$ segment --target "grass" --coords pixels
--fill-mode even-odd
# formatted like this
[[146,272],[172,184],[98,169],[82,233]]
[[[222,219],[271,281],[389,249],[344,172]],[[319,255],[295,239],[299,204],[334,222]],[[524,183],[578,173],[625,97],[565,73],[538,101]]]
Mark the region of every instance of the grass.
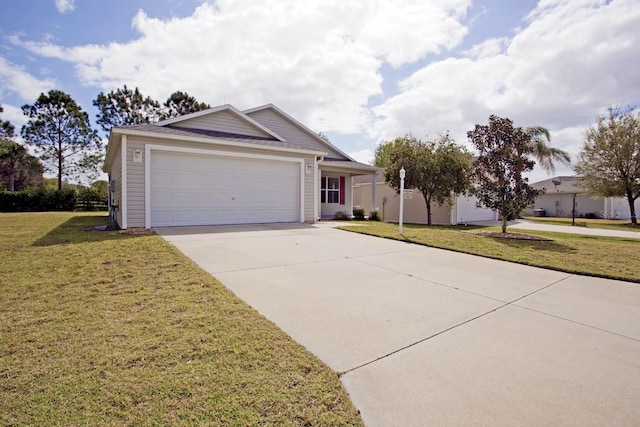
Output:
[[[640,225],[631,223],[630,220],[593,219],[583,218],[575,218],[575,227],[589,228],[606,229],[625,231],[633,231],[640,232]],[[526,217],[525,219],[532,222],[547,224],[568,226],[572,225],[572,218],[556,217]]]
[[337,374],[157,235],[129,235],[111,231],[94,231],[93,226],[107,222],[103,214],[42,213],[0,214],[0,332],[0,425],[324,425],[363,425],[340,383]]
[[[464,226],[437,226],[403,225],[403,235],[398,234],[398,224],[369,221],[348,223],[339,228],[350,231],[409,242],[476,255],[572,273],[623,280],[640,283],[640,263],[637,262],[640,251],[640,239],[630,239],[532,231],[527,230],[526,233],[546,237],[552,241],[517,240],[511,239],[498,239],[475,234],[482,231],[499,231],[500,227]],[[352,227],[348,224],[359,225]]]

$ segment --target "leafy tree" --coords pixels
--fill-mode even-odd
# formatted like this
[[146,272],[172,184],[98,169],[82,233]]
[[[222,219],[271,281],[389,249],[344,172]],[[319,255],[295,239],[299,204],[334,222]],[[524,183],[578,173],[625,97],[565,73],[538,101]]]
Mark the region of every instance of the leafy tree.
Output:
[[[57,190],[58,183],[57,178],[43,178],[43,183],[45,190],[50,190],[54,191]],[[69,183],[67,180],[63,180],[62,187],[63,185],[63,190],[77,190],[81,188],[81,186],[76,184]]]
[[162,111],[159,102],[150,98],[142,95],[137,87],[131,91],[125,84],[122,89],[117,89],[105,94],[102,91],[93,102],[93,105],[98,108],[99,112],[97,115],[97,124],[108,134],[112,127],[157,122],[162,115]]
[[[10,191],[14,191],[41,184],[43,168],[40,162],[34,156],[30,155],[24,146],[14,141],[15,135],[15,127],[8,121],[4,121],[0,120],[0,185]],[[4,111],[0,104],[0,113]]]
[[165,119],[192,113],[211,108],[207,103],[200,103],[193,97],[181,91],[177,91],[171,94],[164,104],[165,110],[162,114],[162,118]]
[[558,162],[567,165],[571,164],[571,158],[569,153],[561,149],[550,146],[550,132],[545,128],[540,126],[526,127],[524,130],[530,137],[530,142],[527,154],[533,157],[544,170],[551,174],[555,172],[555,162]]
[[390,156],[392,151],[399,145],[403,143],[404,139],[412,137],[408,135],[404,138],[396,138],[395,140],[391,141],[382,142],[377,146],[374,154],[373,165],[380,168],[384,168],[390,161]]
[[104,180],[96,180],[88,187],[79,189],[77,193],[77,202],[88,210],[93,210],[97,208],[104,207],[108,204],[108,182]]
[[617,108],[609,108],[608,114],[598,117],[596,125],[589,128],[586,133],[583,148],[579,155],[579,162],[574,169],[577,174],[581,176],[580,183],[590,194],[608,197],[625,197],[629,205],[632,224],[637,224],[637,214],[635,210],[635,201],[640,195],[640,115],[636,114],[632,108],[623,109]]
[[22,112],[31,119],[22,127],[21,134],[27,143],[36,147],[39,152],[39,156],[48,170],[57,174],[58,182],[58,190],[62,190],[62,181],[65,176],[76,177],[89,172],[96,166],[96,162],[90,160],[102,156],[97,152],[102,149],[96,130],[92,130],[87,113],[74,101],[70,95],[58,90],[50,90],[47,95],[41,94],[33,105],[23,105]]
[[467,136],[480,154],[474,163],[474,169],[472,175],[473,186],[471,191],[479,200],[478,204],[497,211],[502,216],[502,232],[507,233],[507,221],[533,202],[535,198],[540,192],[528,186],[528,179],[522,177],[522,173],[533,170],[535,162],[527,157],[531,143],[531,136],[525,131],[520,128],[514,128],[511,120],[490,115],[488,125],[480,125],[476,124],[474,130],[468,132]]
[[28,187],[40,186],[42,182],[43,167],[39,160],[28,153],[27,149],[23,145],[11,140],[0,138],[0,181],[4,187],[9,191],[16,191],[24,189]]
[[399,192],[400,186],[399,170],[404,167],[405,171],[405,188],[417,188],[424,197],[427,211],[427,224],[432,225],[431,211],[432,203],[442,204],[450,200],[453,195],[463,192],[468,188],[470,171],[472,166],[471,155],[464,147],[457,145],[449,135],[445,134],[434,141],[423,141],[410,135],[383,143],[376,149],[375,166],[385,167],[385,181]]

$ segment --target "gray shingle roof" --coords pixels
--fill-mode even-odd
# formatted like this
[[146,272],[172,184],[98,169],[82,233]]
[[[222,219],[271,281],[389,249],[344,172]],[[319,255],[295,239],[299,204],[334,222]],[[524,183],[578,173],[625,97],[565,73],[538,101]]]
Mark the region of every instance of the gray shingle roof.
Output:
[[578,183],[579,177],[575,176],[560,176],[530,184],[535,189],[540,190],[544,188],[546,189],[547,193],[555,192],[562,193],[581,193],[585,191]]

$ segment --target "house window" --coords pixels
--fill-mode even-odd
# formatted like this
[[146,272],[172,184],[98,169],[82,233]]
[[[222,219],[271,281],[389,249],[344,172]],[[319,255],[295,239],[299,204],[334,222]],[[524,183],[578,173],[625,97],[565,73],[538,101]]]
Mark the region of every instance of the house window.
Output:
[[345,177],[323,177],[321,180],[321,203],[344,204],[344,189]]

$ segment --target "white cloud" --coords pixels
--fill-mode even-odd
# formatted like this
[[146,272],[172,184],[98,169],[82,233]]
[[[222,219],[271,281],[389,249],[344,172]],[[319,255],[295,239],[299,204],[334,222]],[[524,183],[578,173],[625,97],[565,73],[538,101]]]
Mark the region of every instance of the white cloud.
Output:
[[2,105],[3,111],[0,116],[3,121],[10,121],[15,128],[17,134],[19,134],[22,126],[26,124],[28,120],[26,116],[22,112],[21,108],[8,104],[4,103]]
[[75,8],[75,0],[55,0],[55,5],[58,11],[63,14],[72,12]]
[[14,64],[8,61],[4,58],[0,56],[0,96],[8,92],[15,93],[23,99],[31,102],[38,97],[41,92],[46,92],[54,87],[55,83],[52,79],[40,80],[30,74],[22,67]]
[[141,35],[128,43],[63,47],[47,41],[41,43],[12,38],[13,42],[39,55],[74,62],[78,78],[83,85],[109,90],[123,85],[138,86],[142,92],[157,99],[163,99],[176,90],[183,90],[210,104],[232,103],[241,109],[272,101],[314,129],[344,133],[361,132],[370,127],[371,115],[368,107],[372,97],[382,94],[381,66],[385,61],[395,68],[456,46],[464,39],[467,29],[461,22],[472,0],[373,0],[365,2],[347,2],[340,0],[267,0],[259,2],[221,0],[199,5],[190,17],[164,20],[150,17],[142,10],[133,18],[132,25]]
[[575,154],[579,150],[585,128],[594,122],[594,117],[608,106],[640,102],[640,31],[640,11],[635,0],[543,0],[528,16],[524,25],[512,39],[492,39],[475,46],[466,52],[466,56],[430,63],[400,83],[400,93],[373,109],[378,119],[369,136],[378,139],[389,139],[410,131],[419,136],[449,130],[459,143],[466,143],[466,133],[476,123],[485,123],[490,113],[511,118],[518,126],[541,125],[551,129],[553,143],[565,147]]
[[361,163],[367,164],[371,164],[374,158],[374,152],[370,149],[362,149],[362,150],[350,152],[347,153],[350,157]]

